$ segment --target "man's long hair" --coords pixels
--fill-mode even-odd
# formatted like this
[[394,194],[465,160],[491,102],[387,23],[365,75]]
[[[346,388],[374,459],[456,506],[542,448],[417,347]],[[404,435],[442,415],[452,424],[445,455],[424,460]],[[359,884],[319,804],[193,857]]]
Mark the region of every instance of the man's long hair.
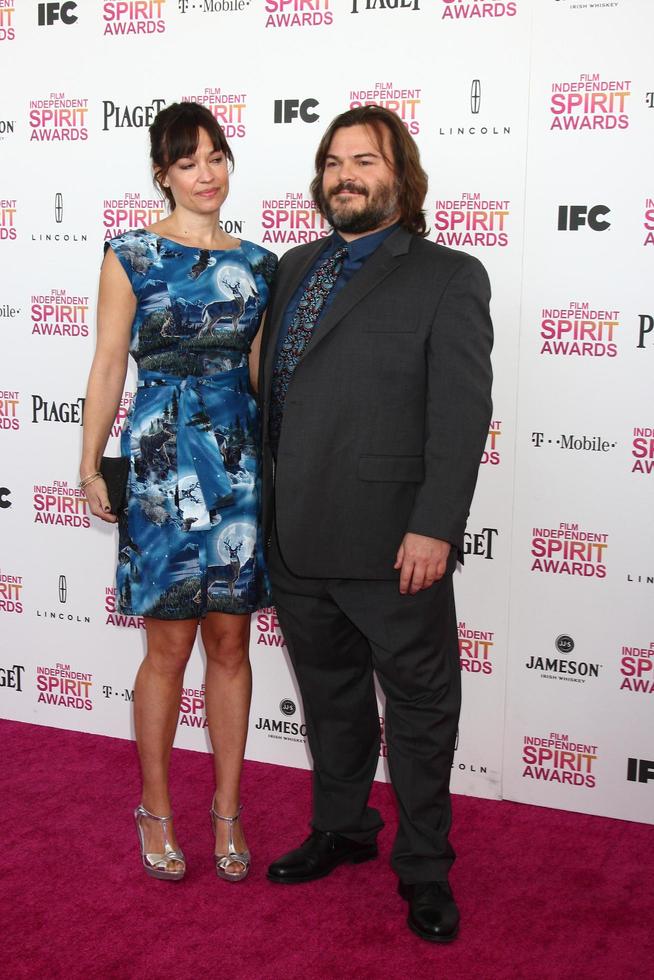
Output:
[[[394,113],[380,106],[372,105],[358,107],[342,113],[333,120],[324,135],[316,152],[315,165],[316,174],[310,188],[313,199],[322,215],[326,216],[326,204],[322,188],[322,183],[326,160],[333,137],[337,130],[363,124],[372,130],[375,143],[386,162],[395,173],[401,224],[414,234],[424,237],[427,233],[425,215],[422,208],[427,192],[428,178],[421,165],[418,147],[400,118]],[[384,127],[390,133],[393,159],[388,159],[384,147]]]

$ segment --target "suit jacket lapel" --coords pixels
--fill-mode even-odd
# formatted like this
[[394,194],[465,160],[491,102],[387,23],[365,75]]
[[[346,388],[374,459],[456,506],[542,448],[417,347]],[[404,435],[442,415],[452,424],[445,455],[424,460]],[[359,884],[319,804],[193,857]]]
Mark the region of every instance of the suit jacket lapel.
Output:
[[300,360],[309,355],[349,312],[354,306],[360,302],[382,281],[396,270],[404,261],[408,252],[411,235],[405,229],[399,228],[382,243],[350,281],[337,295],[315,329],[310,343]]

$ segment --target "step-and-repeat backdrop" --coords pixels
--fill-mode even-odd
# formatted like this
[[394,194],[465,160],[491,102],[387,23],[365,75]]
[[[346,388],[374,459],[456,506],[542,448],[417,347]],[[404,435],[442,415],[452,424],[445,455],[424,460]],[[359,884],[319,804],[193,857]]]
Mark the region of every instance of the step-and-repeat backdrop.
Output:
[[[85,384],[93,353],[98,273],[104,240],[161,218],[165,210],[149,173],[147,127],[160,107],[176,100],[198,100],[221,121],[237,160],[223,221],[226,230],[281,252],[329,232],[307,195],[315,146],[331,117],[352,105],[381,103],[399,114],[418,143],[431,181],[426,208],[433,241],[475,253],[490,271],[496,332],[494,410],[466,541],[465,569],[456,573],[464,704],[453,771],[454,791],[650,822],[654,821],[654,533],[654,384],[654,180],[653,176],[654,72],[648,47],[654,26],[650,0],[120,0],[77,3],[0,0],[0,325],[3,355],[0,370],[0,707],[5,718],[130,738],[133,677],[144,651],[143,622],[115,613],[116,532],[91,520],[84,496],[76,487]],[[251,640],[254,686],[248,758],[300,767],[309,765],[302,707],[273,608],[253,615]],[[187,671],[176,745],[207,751],[201,649],[196,650]],[[112,452],[136,385],[131,370],[109,444]],[[378,775],[387,779],[383,746]]]

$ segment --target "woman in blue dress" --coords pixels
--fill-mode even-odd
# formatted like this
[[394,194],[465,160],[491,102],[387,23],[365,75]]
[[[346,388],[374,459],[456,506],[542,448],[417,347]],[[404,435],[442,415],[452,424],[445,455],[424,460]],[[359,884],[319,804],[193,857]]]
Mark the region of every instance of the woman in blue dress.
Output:
[[214,826],[216,871],[221,878],[238,882],[248,873],[250,858],[239,817],[241,807],[239,789],[251,694],[251,673],[248,653],[250,612],[271,602],[259,525],[259,418],[250,386],[258,358],[258,335],[276,265],[275,255],[252,243],[231,238],[219,225],[220,209],[228,193],[232,154],[221,129],[208,110],[195,103],[172,104],[159,113],[150,129],[153,176],[170,204],[170,216],[148,228],[127,232],[109,242],[100,277],[97,346],[88,384],[80,474],[92,513],[106,521],[114,521],[99,464],[122,393],[129,353],[138,364],[138,388],[122,438],[122,454],[131,457],[126,508],[119,516],[118,601],[121,612],[145,617],[147,652],[136,677],[134,697],[135,725],[143,782],[141,802],[135,812],[143,864],[148,875],[172,880],[183,877],[186,865],[173,828],[168,783],[168,768],[178,717],[184,672],[199,627],[206,656],[205,700],[208,728],[214,752],[216,789],[210,812]]

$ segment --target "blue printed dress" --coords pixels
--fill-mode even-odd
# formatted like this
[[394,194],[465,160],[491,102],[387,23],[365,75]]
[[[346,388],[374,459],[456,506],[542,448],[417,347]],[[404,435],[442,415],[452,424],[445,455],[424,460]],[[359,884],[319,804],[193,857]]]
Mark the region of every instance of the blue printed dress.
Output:
[[209,612],[246,613],[271,603],[260,529],[260,464],[258,407],[250,392],[247,355],[264,313],[277,260],[273,253],[244,240],[238,248],[221,251],[203,250],[174,242],[142,229],[123,234],[108,243],[127,274],[137,300],[129,350],[138,365],[138,388],[121,439],[121,453],[131,458],[127,508],[119,520],[118,603],[121,613],[167,619],[199,618]]

